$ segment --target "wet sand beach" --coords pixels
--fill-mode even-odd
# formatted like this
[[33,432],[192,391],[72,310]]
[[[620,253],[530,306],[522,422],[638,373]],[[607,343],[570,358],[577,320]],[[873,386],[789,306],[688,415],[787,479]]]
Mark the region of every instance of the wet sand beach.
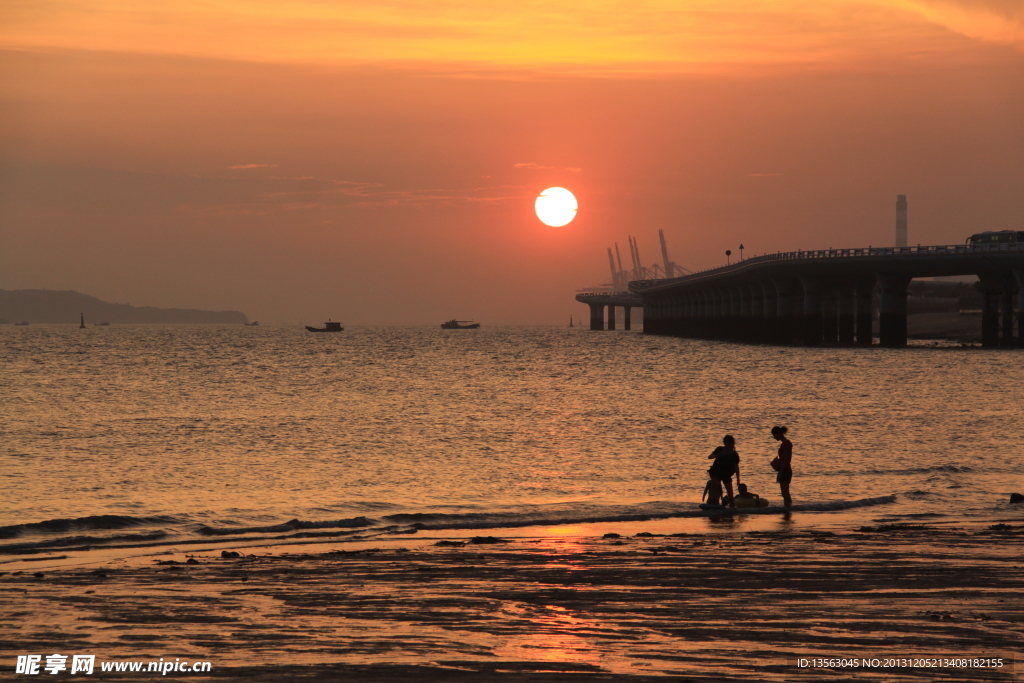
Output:
[[[414,536],[367,541],[199,550],[47,568],[45,559],[0,574],[0,647],[4,672],[12,673],[17,655],[84,654],[97,655],[94,679],[123,680],[568,681],[719,680],[1020,681],[1018,655],[1024,633],[1022,529],[1010,526],[953,529],[918,526],[867,527],[845,531],[765,531],[673,534],[644,531],[645,523],[634,523],[632,534],[528,537],[507,533],[458,539]],[[101,673],[100,662],[161,660],[210,661],[210,673]]]

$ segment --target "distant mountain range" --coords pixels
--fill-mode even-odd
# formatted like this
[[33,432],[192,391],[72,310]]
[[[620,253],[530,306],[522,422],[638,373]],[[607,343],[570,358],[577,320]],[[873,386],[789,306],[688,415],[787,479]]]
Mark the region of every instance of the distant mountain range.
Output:
[[0,290],[0,323],[15,324],[25,322],[43,324],[78,324],[83,313],[88,325],[106,322],[113,324],[139,324],[152,323],[175,324],[242,324],[248,322],[247,316],[239,311],[207,311],[203,310],[145,307],[109,303],[92,296],[73,291],[37,290]]

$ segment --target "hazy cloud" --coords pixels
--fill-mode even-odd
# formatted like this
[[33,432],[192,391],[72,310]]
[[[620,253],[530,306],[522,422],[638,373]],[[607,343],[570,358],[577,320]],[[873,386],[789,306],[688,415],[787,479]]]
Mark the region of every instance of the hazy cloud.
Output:
[[[959,34],[987,41],[1015,44],[1024,49],[1024,3],[1019,0],[902,0],[901,5],[931,21]],[[885,0],[879,0],[879,4],[886,4]]]
[[908,37],[942,42],[942,34],[925,35],[919,31],[929,23],[945,25],[965,34],[1008,40],[1021,40],[1021,2],[1017,0],[781,0],[769,3],[758,0],[635,0],[626,8],[617,0],[596,0],[586,3],[501,2],[453,0],[438,4],[399,0],[379,2],[300,0],[289,3],[227,1],[207,4],[191,0],[153,0],[125,12],[118,0],[63,0],[57,3],[35,3],[19,0],[0,5],[0,20],[6,20],[0,46],[168,54],[260,62],[355,64],[486,66],[491,69],[528,66],[571,71],[588,68],[606,74],[678,72],[741,64],[803,64],[842,61],[905,49]]
[[[249,198],[245,211],[257,210],[252,207],[260,207],[264,210],[278,209],[287,211],[310,210],[325,210],[351,208],[382,208],[404,206],[428,207],[432,205],[487,204],[508,201],[518,201],[531,195],[526,189],[518,186],[489,186],[461,189],[402,189],[390,188],[381,183],[357,181],[321,180],[312,177],[296,178],[277,178],[276,187],[270,190],[263,189]],[[220,212],[228,211],[227,207],[217,206],[215,211]],[[193,205],[187,208],[195,211],[199,208]]]
[[546,166],[531,162],[529,163],[517,163],[512,166],[517,169],[540,170],[552,170],[562,172],[580,172],[582,168],[572,167],[560,167]]
[[276,168],[277,166],[275,163],[274,165],[268,164],[243,164],[241,165],[235,165],[226,167],[229,169],[243,169],[266,168]]
[[0,168],[0,175],[9,191],[0,195],[0,209],[9,212],[29,206],[45,207],[48,212],[63,214],[117,216],[186,214],[208,216],[264,216],[280,211],[341,210],[355,208],[419,207],[492,204],[509,201],[521,201],[532,196],[531,191],[523,186],[488,185],[476,187],[432,189],[395,187],[376,182],[324,179],[313,176],[291,177],[242,176],[238,177],[156,174],[114,171],[91,168],[34,170]]

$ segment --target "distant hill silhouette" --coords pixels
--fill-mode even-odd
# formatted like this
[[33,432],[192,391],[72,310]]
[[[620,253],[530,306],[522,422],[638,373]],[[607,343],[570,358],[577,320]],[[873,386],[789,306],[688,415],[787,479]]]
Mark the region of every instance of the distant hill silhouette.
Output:
[[138,307],[126,304],[112,304],[91,296],[74,291],[38,290],[0,290],[0,321],[15,323],[25,322],[43,324],[79,324],[81,314],[85,315],[86,323],[137,324],[152,323],[175,324],[240,324],[248,322],[247,316],[239,311],[213,311],[148,307]]

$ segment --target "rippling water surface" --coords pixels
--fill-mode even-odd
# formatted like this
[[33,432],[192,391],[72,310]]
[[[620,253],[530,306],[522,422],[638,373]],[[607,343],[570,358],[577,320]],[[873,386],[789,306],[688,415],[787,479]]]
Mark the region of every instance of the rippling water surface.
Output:
[[6,539],[136,525],[182,535],[200,529],[239,530],[300,520],[314,525],[408,523],[473,527],[696,515],[710,453],[726,432],[736,435],[744,479],[753,491],[779,501],[769,461],[777,448],[768,431],[773,424],[788,424],[795,447],[793,493],[799,519],[816,526],[864,521],[1013,521],[1024,517],[1008,496],[1022,490],[1024,402],[1020,352],[992,352],[975,349],[809,349],[748,346],[572,328],[498,327],[456,332],[424,327],[356,327],[337,334],[313,334],[296,327],[137,326],[94,328],[32,326],[0,328],[0,382],[3,386],[0,522]]

